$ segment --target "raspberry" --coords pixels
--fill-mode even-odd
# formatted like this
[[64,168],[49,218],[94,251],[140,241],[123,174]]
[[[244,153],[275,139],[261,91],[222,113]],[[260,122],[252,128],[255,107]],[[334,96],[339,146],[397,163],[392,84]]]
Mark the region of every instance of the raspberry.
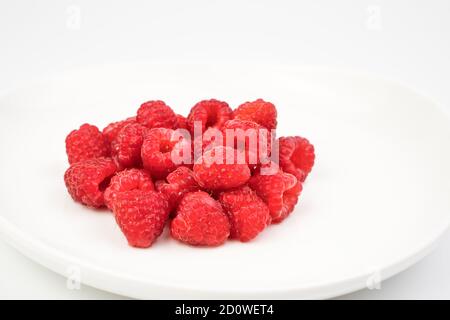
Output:
[[231,238],[237,239],[243,242],[247,242],[253,239],[270,224],[271,218],[268,206],[258,197],[254,191],[247,186],[245,186],[238,189],[221,193],[219,199],[230,220],[231,229],[230,234]]
[[[174,130],[163,128],[154,128],[149,131],[142,146],[141,153],[144,167],[149,171],[154,178],[159,179],[163,179],[171,172],[184,163],[189,163],[192,161],[191,148],[190,143],[183,139],[179,140],[174,139]],[[184,151],[189,152],[186,159],[184,159],[183,154]]]
[[278,223],[285,219],[293,210],[298,201],[299,196],[302,190],[302,186],[293,175],[285,173],[280,170],[279,172],[273,175],[261,175],[260,173],[256,173],[249,181],[249,185],[268,206],[273,223]]
[[204,100],[197,103],[191,110],[189,115],[187,119],[189,128],[193,134],[194,130],[194,122],[201,122],[202,128],[203,133],[207,128],[211,127],[215,127],[220,129],[224,123],[230,119],[232,115],[232,111],[228,104],[224,102],[213,99],[209,100]]
[[115,217],[117,223],[127,239],[130,246],[141,248],[146,248],[151,246],[154,242],[162,233],[169,214],[167,201],[163,196],[154,191],[144,192],[140,190],[134,190],[117,194],[117,198],[113,201],[113,205]]
[[[245,162],[245,159],[240,152],[231,148],[219,146],[212,149],[204,153],[202,157],[196,162],[193,168],[195,178],[201,187],[211,190],[225,190],[238,187],[244,185],[249,179],[251,175],[249,167]],[[243,162],[241,162],[239,158],[243,158]]]
[[247,102],[239,106],[233,113],[234,118],[237,119],[251,121],[255,122],[265,127],[270,130],[276,129],[277,125],[277,111],[275,106],[271,103],[260,99],[252,102]]
[[145,102],[141,105],[137,112],[137,121],[143,125],[148,128],[169,128],[171,129],[176,128],[177,122],[177,118],[173,110],[162,101],[158,100]]
[[[220,129],[213,127],[209,127],[211,128],[206,129],[201,138],[201,150],[204,152],[208,151],[215,147],[224,146],[225,146],[225,138],[223,135],[222,131]],[[216,140],[218,137],[222,137],[222,139]],[[198,140],[194,141],[197,142]]]
[[158,181],[156,185],[158,191],[165,195],[169,202],[169,206],[171,210],[175,209],[178,205],[183,195],[189,192],[199,191],[201,189],[196,181],[195,182],[193,171],[186,167],[180,167],[168,175],[166,179],[167,183],[163,181]]
[[136,117],[131,117],[124,120],[118,122],[114,122],[110,124],[103,129],[103,134],[106,139],[110,143],[115,139],[122,128],[131,123],[136,123]]
[[299,200],[300,195],[303,187],[301,182],[297,181],[293,188],[286,190],[283,196],[284,198],[284,206],[286,211],[288,215],[293,212]]
[[[254,122],[236,119],[226,122],[222,128],[224,134],[224,138],[228,147],[233,147],[240,150],[245,151],[247,164],[255,165],[259,163],[261,158],[265,158],[270,155],[271,147],[271,133],[264,127]],[[233,136],[235,141],[228,141],[227,132]]]
[[215,200],[207,193],[200,191],[199,192],[189,193],[184,196],[178,207],[176,216],[171,223],[171,234],[173,238],[185,243],[196,246],[218,246],[224,243],[230,235],[230,223],[219,202]]
[[96,158],[74,163],[65,173],[64,178],[67,189],[69,193],[75,201],[80,202],[90,207],[97,208],[104,206],[104,191],[108,185],[111,178],[117,171],[117,167],[112,159],[108,158]]
[[176,128],[179,129],[188,129],[187,118],[186,118],[183,116],[178,114],[176,115],[177,119],[177,123]]
[[150,174],[143,170],[133,168],[119,172],[112,178],[109,187],[105,190],[104,194],[105,204],[111,209],[114,201],[120,193],[128,191],[136,190],[140,190],[144,192],[153,191],[154,187]]
[[87,124],[83,124],[78,130],[74,130],[67,136],[65,141],[69,164],[73,164],[84,160],[101,157],[108,157],[110,154],[110,148],[105,138],[96,126]]
[[141,157],[141,149],[144,139],[144,137],[148,131],[147,128],[137,123],[132,123],[125,126],[119,133],[116,138],[112,143],[112,155],[113,157],[121,167],[127,168],[132,167],[137,167],[141,166],[142,162]]
[[295,137],[282,137],[279,139],[280,159],[280,165],[285,172],[295,175],[299,181],[304,182],[308,175],[311,171],[315,161],[315,152],[314,147],[307,139],[297,136]]

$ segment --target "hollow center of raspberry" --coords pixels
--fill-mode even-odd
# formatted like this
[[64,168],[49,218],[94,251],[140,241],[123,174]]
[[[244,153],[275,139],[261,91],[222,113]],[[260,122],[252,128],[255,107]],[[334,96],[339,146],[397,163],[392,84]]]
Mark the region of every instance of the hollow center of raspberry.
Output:
[[160,150],[158,150],[162,153],[166,153],[171,152],[174,146],[174,142],[172,142],[169,140],[162,140],[160,144]]
[[215,126],[217,123],[217,112],[214,110],[210,110],[208,113],[208,115],[205,127],[207,127],[206,128]]

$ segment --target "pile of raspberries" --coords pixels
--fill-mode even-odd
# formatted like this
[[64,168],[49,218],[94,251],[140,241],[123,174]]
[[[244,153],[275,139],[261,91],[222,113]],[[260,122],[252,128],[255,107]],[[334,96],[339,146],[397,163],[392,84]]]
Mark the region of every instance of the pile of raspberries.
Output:
[[[212,130],[243,129],[265,130],[273,133],[277,126],[277,111],[275,105],[261,99],[251,102],[247,102],[232,110],[226,102],[211,99],[199,102],[191,110],[187,118],[177,114],[162,101],[150,101],[141,105],[136,116],[110,124],[101,131],[95,126],[85,123],[77,130],[72,131],[66,138],[66,150],[70,167],[65,173],[64,178],[68,192],[74,200],[92,208],[106,207],[112,211],[117,223],[131,246],[142,248],[150,247],[162,233],[167,224],[170,228],[170,234],[176,240],[194,246],[220,246],[229,239],[236,239],[242,242],[249,242],[271,224],[281,222],[294,210],[302,190],[302,185],[313,167],[315,158],[314,148],[307,139],[297,136],[275,138],[273,134],[267,141],[269,145],[277,143],[280,161],[270,163],[259,161],[255,164],[225,161],[216,163],[206,161],[207,156],[220,154],[235,155],[243,150],[225,145],[202,146],[203,151],[198,159],[193,158],[192,164],[173,161],[172,152],[187,142],[181,139],[175,141],[171,138],[176,129],[183,129],[187,132],[194,133],[194,123],[200,124],[204,136]],[[276,166],[272,174],[263,174],[262,169],[269,165]]]

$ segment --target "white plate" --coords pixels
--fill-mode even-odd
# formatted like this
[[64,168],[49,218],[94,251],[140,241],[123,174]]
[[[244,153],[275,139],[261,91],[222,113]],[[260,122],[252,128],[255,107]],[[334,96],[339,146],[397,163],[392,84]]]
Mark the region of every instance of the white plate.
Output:
[[[12,245],[34,260],[63,275],[81,273],[82,283],[123,295],[140,298],[327,298],[357,290],[398,273],[422,258],[448,227],[450,212],[450,122],[434,103],[406,88],[367,76],[343,72],[280,66],[128,64],[98,67],[47,79],[3,96],[0,100],[1,177],[0,228],[3,235]],[[161,98],[184,115],[197,100],[210,97],[224,99],[234,106],[244,101],[262,97],[275,103],[279,111],[279,135],[303,135],[316,145],[317,163],[304,188],[300,203],[293,215],[280,225],[272,226],[253,242],[246,244],[231,241],[222,247],[211,249],[188,247],[170,239],[166,232],[151,249],[141,250],[128,247],[111,214],[87,209],[71,200],[64,187],[63,175],[67,165],[63,140],[69,131],[87,121],[102,127],[109,122],[133,115],[141,101]]]

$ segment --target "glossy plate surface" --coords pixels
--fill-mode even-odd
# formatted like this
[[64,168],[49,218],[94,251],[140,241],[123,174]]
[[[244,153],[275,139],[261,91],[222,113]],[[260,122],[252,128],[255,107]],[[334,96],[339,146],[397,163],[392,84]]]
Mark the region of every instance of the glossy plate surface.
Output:
[[[83,283],[112,292],[136,298],[327,298],[357,290],[403,270],[423,257],[448,227],[450,214],[450,122],[441,110],[431,101],[401,86],[373,77],[346,72],[290,66],[128,64],[85,69],[47,79],[0,96],[0,136],[2,152],[0,171],[0,231],[6,240],[29,257],[63,275],[79,269]],[[279,135],[303,135],[316,145],[317,163],[305,186],[300,203],[290,218],[280,225],[272,226],[253,242],[245,244],[232,241],[221,247],[212,249],[187,247],[171,239],[166,232],[151,249],[141,250],[129,248],[110,213],[92,211],[72,202],[65,189],[62,176],[67,167],[64,140],[68,132],[86,122],[102,127],[113,121],[132,116],[142,101],[153,99],[163,99],[179,113],[184,114],[199,100],[212,97],[228,101],[233,108],[243,102],[261,97],[274,102],[278,108]]]

